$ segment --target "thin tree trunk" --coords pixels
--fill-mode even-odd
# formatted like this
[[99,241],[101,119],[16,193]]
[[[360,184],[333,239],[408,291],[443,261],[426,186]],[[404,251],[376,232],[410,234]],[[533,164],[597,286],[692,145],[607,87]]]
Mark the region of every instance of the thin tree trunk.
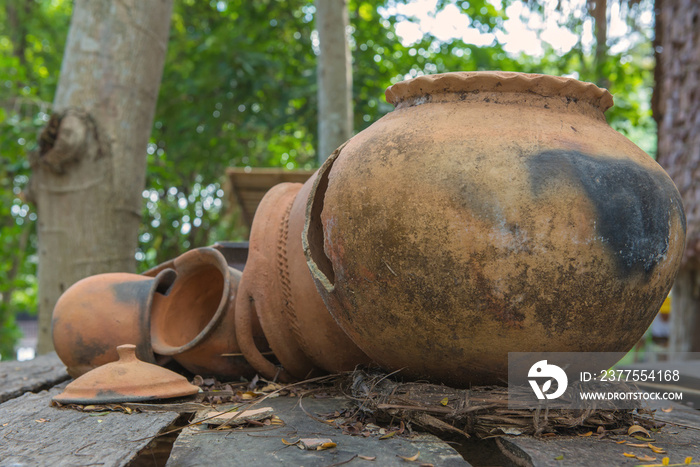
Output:
[[673,352],[700,352],[700,339],[696,339],[700,332],[700,291],[700,272],[685,268],[679,274],[674,284],[672,299],[672,307],[670,321],[671,330],[669,346],[669,350]]
[[678,351],[700,350],[700,182],[700,91],[700,4],[695,0],[660,1],[656,6],[657,40],[657,78],[654,103],[655,117],[658,123],[658,160],[675,182],[682,196],[687,219],[686,249],[680,273],[673,290],[671,315],[672,329],[670,340],[671,348]]
[[145,184],[146,148],[151,129],[167,46],[172,0],[76,0],[54,103],[54,114],[40,137],[40,151],[32,157],[33,174],[31,188],[38,212],[39,354],[53,349],[51,337],[51,315],[58,297],[73,283],[89,275],[113,271],[129,272],[135,269],[134,257],[141,214],[141,194]]
[[319,162],[323,162],[338,147],[353,135],[352,78],[351,56],[346,34],[346,30],[349,24],[347,0],[316,0],[316,24],[319,35],[320,49],[317,68],[319,112],[319,142],[317,154]]
[[597,77],[596,83],[600,86],[606,88],[610,88],[610,82],[607,74],[603,68],[606,61],[608,53],[607,38],[607,28],[608,24],[607,15],[607,0],[594,0],[589,2],[589,8],[594,19],[596,42],[594,61],[594,67]]

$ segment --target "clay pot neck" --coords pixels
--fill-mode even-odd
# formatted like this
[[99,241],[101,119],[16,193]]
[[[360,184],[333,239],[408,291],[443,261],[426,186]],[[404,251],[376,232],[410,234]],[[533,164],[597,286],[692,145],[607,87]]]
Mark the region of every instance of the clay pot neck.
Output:
[[396,110],[428,103],[457,102],[484,102],[496,104],[516,104],[549,108],[563,108],[590,114],[595,117],[604,120],[603,113],[614,104],[610,92],[593,84],[568,78],[537,74],[483,71],[485,72],[458,72],[423,76],[398,83],[388,88],[386,92],[387,102],[394,104]]

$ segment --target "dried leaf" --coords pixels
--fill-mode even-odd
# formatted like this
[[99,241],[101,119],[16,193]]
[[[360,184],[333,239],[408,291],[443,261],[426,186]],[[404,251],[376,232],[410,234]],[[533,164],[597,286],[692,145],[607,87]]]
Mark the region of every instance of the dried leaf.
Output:
[[632,425],[628,430],[628,435],[632,436],[636,433],[642,433],[646,435],[648,437],[650,437],[650,434],[648,430],[639,425]]
[[627,446],[641,448],[645,448],[649,447],[649,445],[648,443],[644,444],[634,443],[627,443]]
[[323,450],[332,448],[337,445],[331,439],[327,438],[300,438],[296,445],[298,448],[306,450]]
[[578,434],[578,436],[583,437],[587,437],[592,436],[593,432],[591,431],[588,432],[583,434]]
[[376,460],[376,456],[369,456],[357,455],[358,458],[364,460],[368,461],[372,461]]
[[273,411],[272,407],[261,407],[263,408],[246,410],[239,412],[209,412],[206,416],[207,420],[204,421],[210,425],[220,425],[224,424],[231,425],[240,425],[252,420],[261,420],[273,415]]
[[38,419],[34,421],[40,423],[45,423],[50,421],[50,420],[42,418]]
[[624,452],[626,453],[623,453],[624,456],[630,458],[634,458],[638,457],[634,454],[628,453]]
[[282,386],[276,383],[269,383],[259,391],[267,393],[268,392],[272,392],[278,390],[282,388]]
[[560,455],[556,457],[553,459],[559,461],[564,459],[564,455]]
[[394,436],[398,432],[394,431],[391,431],[379,437],[380,440],[388,439]]
[[666,457],[662,458],[662,465],[664,466],[668,466],[670,462],[670,458],[669,457]]
[[686,457],[684,461],[685,464],[690,465],[692,462],[693,458],[691,457]]
[[632,437],[640,441],[653,442],[657,441],[653,438],[649,437],[638,436],[634,436]]
[[621,440],[623,441],[616,441],[616,444],[624,444],[628,442],[625,440]]
[[298,440],[294,442],[290,442],[282,438],[281,440],[283,444],[289,446],[295,445],[300,441]]
[[442,405],[443,406],[447,406],[448,402],[449,402],[448,397],[446,397],[444,398],[440,401],[441,406]]
[[673,410],[673,407],[670,407],[666,408],[661,408],[662,412],[669,413]]
[[647,455],[637,455],[637,459],[643,461],[652,461],[656,460],[656,457],[652,457]]
[[413,456],[409,457],[398,455],[396,456],[406,461],[410,462],[414,462],[419,458],[420,454],[420,451],[419,451]]
[[668,452],[659,447],[655,446],[650,443],[648,443],[648,446],[654,453],[659,454],[664,454]]

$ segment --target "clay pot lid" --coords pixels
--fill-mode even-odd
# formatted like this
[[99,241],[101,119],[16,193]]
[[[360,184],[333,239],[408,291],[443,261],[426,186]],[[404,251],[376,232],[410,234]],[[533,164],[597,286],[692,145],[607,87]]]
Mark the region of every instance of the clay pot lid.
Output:
[[387,89],[385,93],[387,101],[397,107],[404,101],[413,98],[420,98],[424,96],[439,93],[482,92],[527,92],[549,97],[568,97],[587,102],[604,112],[613,105],[612,95],[605,89],[599,87],[592,83],[580,81],[573,78],[528,73],[493,71],[477,71],[473,72],[455,72],[421,76],[394,84]]
[[136,346],[131,344],[117,346],[119,360],[98,367],[86,373],[67,385],[65,391],[52,399],[58,403],[91,404],[132,402],[179,397],[194,395],[199,391],[199,387],[189,383],[186,378],[170,370],[148,363],[139,360],[135,354]]

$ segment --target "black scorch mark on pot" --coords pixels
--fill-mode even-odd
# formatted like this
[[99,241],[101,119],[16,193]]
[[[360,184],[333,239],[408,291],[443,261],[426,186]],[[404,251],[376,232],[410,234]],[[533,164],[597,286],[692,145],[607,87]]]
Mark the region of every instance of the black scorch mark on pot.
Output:
[[679,193],[669,178],[661,171],[651,171],[627,159],[597,157],[574,151],[547,151],[526,158],[532,190],[535,197],[541,196],[550,189],[562,185],[581,188],[593,205],[596,213],[596,233],[601,237],[615,259],[616,265],[621,274],[626,277],[642,273],[648,276],[665,256],[668,250],[672,216],[679,215],[685,236],[686,221]]

